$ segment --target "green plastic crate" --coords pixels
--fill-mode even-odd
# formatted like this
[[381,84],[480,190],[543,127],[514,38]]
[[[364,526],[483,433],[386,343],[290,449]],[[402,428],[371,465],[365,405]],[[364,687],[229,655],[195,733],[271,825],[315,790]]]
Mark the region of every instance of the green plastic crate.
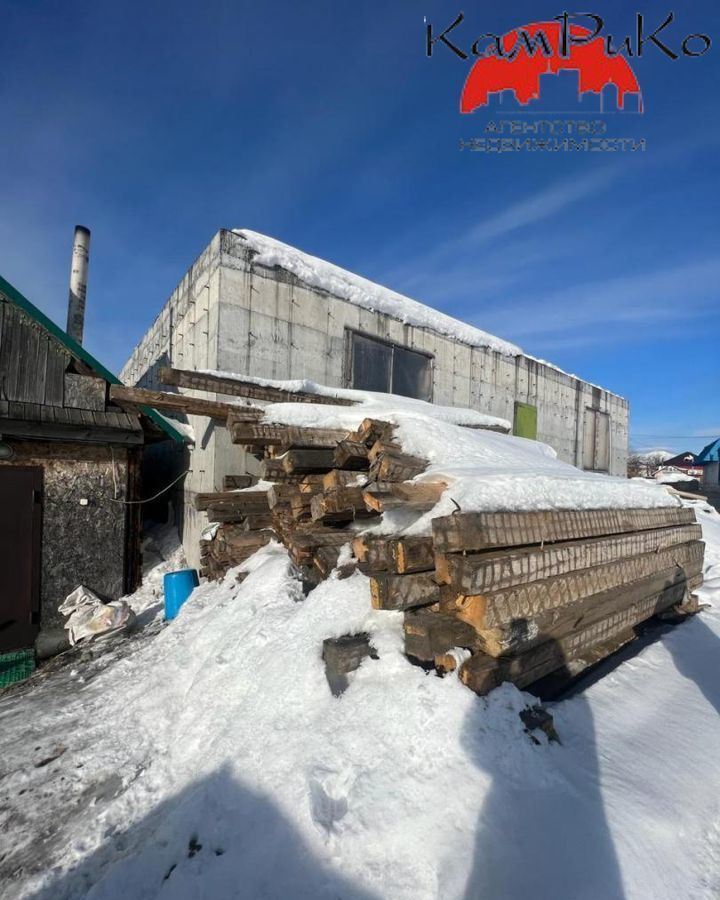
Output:
[[0,654],[0,689],[27,678],[32,674],[35,668],[35,654],[33,649],[28,649],[2,654]]

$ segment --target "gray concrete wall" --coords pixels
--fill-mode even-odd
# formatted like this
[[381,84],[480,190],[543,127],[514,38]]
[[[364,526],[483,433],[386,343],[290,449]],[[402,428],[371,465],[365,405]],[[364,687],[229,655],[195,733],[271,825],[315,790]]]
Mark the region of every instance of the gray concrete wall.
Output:
[[[515,401],[534,404],[538,412],[538,439],[552,446],[563,460],[582,467],[585,409],[596,408],[610,415],[610,474],[625,475],[628,443],[628,405],[625,400],[525,356],[513,358],[485,348],[472,347],[425,328],[410,326],[385,314],[369,311],[302,283],[291,273],[254,264],[246,243],[230,231],[220,231],[194,263],[128,361],[120,376],[125,383],[158,388],[157,370],[162,364],[191,369],[218,369],[251,376],[277,379],[305,378],[331,386],[350,386],[346,347],[349,328],[429,353],[433,356],[433,402],[444,405],[469,407],[513,421]],[[220,489],[223,475],[257,470],[255,461],[230,442],[228,432],[199,417],[189,417],[197,438],[184,488],[190,501],[195,492]],[[207,518],[185,503],[183,541],[191,566],[199,563],[198,538]]]
[[346,354],[346,330],[352,329],[430,353],[433,357],[433,402],[443,405],[469,407],[513,421],[515,401],[534,404],[538,411],[538,439],[552,446],[563,460],[582,467],[583,451],[583,422],[586,408],[596,408],[610,415],[610,474],[625,475],[628,439],[628,401],[525,356],[509,357],[486,348],[472,347],[430,330],[407,325],[385,314],[369,311],[303,284],[286,271],[254,265],[244,240],[230,232],[222,232],[217,368],[264,378],[306,378],[331,386],[350,386]]

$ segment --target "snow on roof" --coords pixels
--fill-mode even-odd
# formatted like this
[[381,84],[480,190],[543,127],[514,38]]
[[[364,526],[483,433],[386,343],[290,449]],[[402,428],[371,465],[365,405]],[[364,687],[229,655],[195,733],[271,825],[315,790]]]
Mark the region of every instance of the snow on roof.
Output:
[[315,257],[276,239],[248,229],[232,229],[232,233],[242,238],[255,254],[254,262],[267,268],[279,267],[293,274],[302,282],[368,310],[381,312],[412,326],[426,328],[471,346],[487,348],[510,357],[522,356],[568,377],[623,399],[622,396],[564,370],[550,362],[527,354],[519,346],[491,334],[320,258]]
[[233,233],[241,236],[256,254],[253,262],[271,268],[277,266],[292,273],[302,282],[368,310],[384,313],[412,326],[427,328],[472,346],[485,347],[508,356],[524,355],[520,347],[470,325],[322,259],[310,255],[280,241],[247,229],[234,229]]

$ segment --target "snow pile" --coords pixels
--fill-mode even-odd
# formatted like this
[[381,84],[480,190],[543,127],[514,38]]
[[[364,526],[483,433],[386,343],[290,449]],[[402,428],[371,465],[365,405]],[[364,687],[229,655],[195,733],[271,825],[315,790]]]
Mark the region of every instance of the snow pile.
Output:
[[234,233],[243,238],[255,254],[254,263],[270,268],[277,266],[292,273],[303,283],[368,310],[381,312],[413,326],[427,328],[472,346],[486,347],[508,356],[522,356],[522,350],[517,346],[431,308],[324,260],[310,255],[280,241],[247,229],[235,229]]
[[[557,897],[590,900],[709,900],[720,891],[720,770],[711,761],[720,739],[719,614],[715,608],[680,626],[575,697],[551,707],[561,744],[535,743],[525,734],[518,713],[534,700],[507,684],[484,699],[475,698],[455,677],[439,678],[411,665],[401,654],[401,615],[371,610],[366,577],[326,581],[305,598],[281,547],[271,544],[243,565],[250,574],[240,586],[231,572],[222,584],[200,586],[175,620],[133,653],[54,692],[51,678],[29,695],[11,695],[0,701],[0,821],[4,843],[0,872],[12,900],[196,898],[338,898],[372,900]],[[367,631],[380,658],[364,662],[341,697],[332,697],[323,673],[322,640],[353,631]],[[696,503],[708,546],[704,601],[717,602],[720,593],[720,516]]]
[[655,476],[655,481],[661,484],[667,484],[684,483],[697,482],[699,478],[680,471],[664,470],[660,470]]
[[[440,406],[413,399],[380,393],[338,390],[333,395],[357,400],[354,407],[299,403],[275,403],[265,407],[265,421],[307,427],[356,429],[365,417],[392,422],[397,426],[397,437],[404,452],[429,460],[429,469],[417,480],[446,480],[450,486],[440,501],[412,530],[427,531],[431,517],[449,514],[459,509],[466,511],[621,508],[645,508],[678,505],[678,501],[661,488],[643,480],[632,480],[583,471],[558,459],[554,449],[540,442],[463,426],[496,424],[509,428],[509,422],[466,409]],[[275,382],[272,386],[285,386],[287,382]],[[305,390],[318,390],[306,385]]]
[[430,467],[418,480],[446,480],[450,487],[437,506],[412,527],[413,533],[428,532],[431,517],[453,513],[459,507],[464,511],[621,508],[646,508],[677,505],[679,501],[645,480],[620,478],[580,470],[559,460],[554,450],[541,442],[481,430],[479,426],[511,429],[510,421],[461,407],[445,407],[419,400],[390,394],[328,387],[305,380],[277,380],[253,378],[229,372],[209,370],[205,373],[297,393],[304,391],[356,402],[351,406],[290,402],[265,405],[265,422],[305,427],[356,430],[364,418],[375,418],[396,424],[398,437],[404,452],[429,460]]

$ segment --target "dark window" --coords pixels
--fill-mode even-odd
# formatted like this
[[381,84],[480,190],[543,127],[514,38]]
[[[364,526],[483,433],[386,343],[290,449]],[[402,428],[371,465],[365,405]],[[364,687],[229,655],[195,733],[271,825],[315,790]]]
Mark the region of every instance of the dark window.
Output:
[[388,392],[391,381],[392,365],[392,349],[391,345],[372,340],[357,334],[353,334],[353,373],[352,386],[358,389],[379,392]]
[[374,339],[357,333],[352,333],[352,388],[396,394],[429,401],[432,399],[432,358],[424,354],[392,343]]

